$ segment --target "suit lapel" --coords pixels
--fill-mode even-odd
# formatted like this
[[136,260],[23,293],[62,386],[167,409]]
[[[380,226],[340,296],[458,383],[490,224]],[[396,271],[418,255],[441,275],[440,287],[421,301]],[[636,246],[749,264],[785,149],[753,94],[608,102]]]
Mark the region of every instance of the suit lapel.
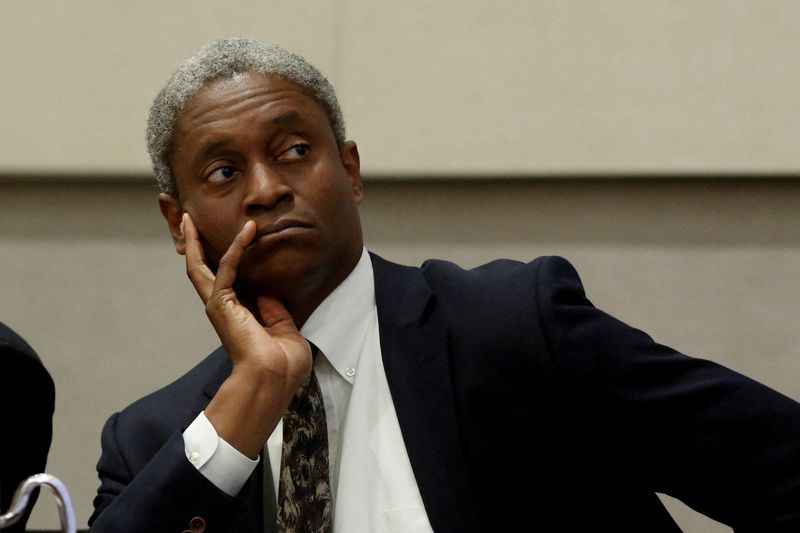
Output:
[[480,526],[475,497],[469,480],[457,419],[447,345],[447,330],[443,325],[426,323],[426,313],[432,294],[420,269],[399,266],[372,255],[382,356],[389,386],[410,461],[431,525],[436,533],[477,531]]

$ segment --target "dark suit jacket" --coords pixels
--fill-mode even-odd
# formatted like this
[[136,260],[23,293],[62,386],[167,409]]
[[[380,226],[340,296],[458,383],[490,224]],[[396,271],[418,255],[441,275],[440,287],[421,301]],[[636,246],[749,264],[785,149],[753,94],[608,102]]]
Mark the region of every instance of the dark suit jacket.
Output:
[[[741,531],[800,531],[800,404],[745,377],[710,362],[681,355],[593,307],[586,298],[576,271],[561,258],[540,258],[528,264],[501,260],[467,272],[447,262],[429,261],[420,268],[401,267],[373,256],[381,345],[387,377],[408,453],[431,524],[435,532],[538,531],[678,531],[656,496],[656,491],[673,495],[698,510]],[[104,427],[98,471],[102,482],[95,501],[92,532],[181,532],[195,516],[204,518],[208,532],[257,532],[262,522],[262,469],[257,470],[236,499],[228,498],[203,477],[184,456],[181,432],[204,407],[231,370],[226,354],[220,348],[181,379],[112,416]]]
[[[12,497],[18,485],[28,476],[44,472],[52,435],[52,417],[54,409],[54,383],[34,351],[23,339],[4,324],[0,323],[0,512],[5,513],[9,508]],[[28,516],[13,526],[2,531],[5,533],[22,533]],[[28,515],[34,503],[29,502]]]

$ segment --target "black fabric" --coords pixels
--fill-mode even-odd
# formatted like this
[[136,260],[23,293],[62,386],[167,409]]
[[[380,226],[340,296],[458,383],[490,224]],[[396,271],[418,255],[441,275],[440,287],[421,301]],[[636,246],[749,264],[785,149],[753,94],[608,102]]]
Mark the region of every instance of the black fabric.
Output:
[[[55,391],[52,379],[34,351],[22,338],[4,324],[0,323],[0,422],[4,427],[3,434],[0,438],[0,512],[7,512],[16,489],[23,480],[31,475],[44,472],[52,435],[52,417],[54,409]],[[28,505],[27,516],[12,527],[4,529],[4,533],[22,533],[35,498]]]
[[[679,530],[654,493],[666,492],[740,532],[800,531],[800,404],[715,363],[684,356],[591,306],[574,269],[562,258],[541,258],[527,264],[502,260],[468,271],[442,261],[428,261],[422,268],[400,267],[372,255],[383,361],[406,448],[434,532],[551,531],[671,532]],[[111,418],[103,432],[103,454],[98,465],[101,483],[92,520],[94,532],[174,531],[195,516],[205,516],[210,531],[257,532],[262,527],[261,468],[235,499],[226,498],[200,475],[183,455],[180,432],[191,422],[231,371],[226,354],[220,349],[175,383],[139,401]]]

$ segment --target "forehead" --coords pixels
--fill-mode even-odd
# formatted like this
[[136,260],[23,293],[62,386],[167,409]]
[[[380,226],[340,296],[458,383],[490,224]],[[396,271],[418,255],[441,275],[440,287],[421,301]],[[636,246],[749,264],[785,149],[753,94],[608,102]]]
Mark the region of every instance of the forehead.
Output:
[[292,121],[332,131],[327,115],[321,106],[306,89],[293,82],[278,76],[247,72],[227,78],[216,79],[206,83],[188,102],[176,119],[173,147],[178,148],[190,139],[196,141],[199,137],[236,131],[236,126],[246,124],[252,127],[261,123],[278,126]]

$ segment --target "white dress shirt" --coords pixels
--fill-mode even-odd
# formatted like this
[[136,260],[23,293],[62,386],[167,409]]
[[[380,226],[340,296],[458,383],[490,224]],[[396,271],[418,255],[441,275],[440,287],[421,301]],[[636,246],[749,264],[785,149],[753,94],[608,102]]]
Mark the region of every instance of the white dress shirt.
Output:
[[[300,330],[301,334],[320,349],[314,365],[324,402],[328,433],[330,480],[333,499],[334,532],[362,533],[377,532],[431,532],[430,526],[407,454],[382,363],[372,265],[365,248],[355,269],[315,310]],[[244,456],[218,436],[202,412],[183,434],[187,458],[211,481],[229,495],[236,496],[258,463]],[[282,445],[282,424],[279,424],[268,439],[267,448],[277,496]]]

